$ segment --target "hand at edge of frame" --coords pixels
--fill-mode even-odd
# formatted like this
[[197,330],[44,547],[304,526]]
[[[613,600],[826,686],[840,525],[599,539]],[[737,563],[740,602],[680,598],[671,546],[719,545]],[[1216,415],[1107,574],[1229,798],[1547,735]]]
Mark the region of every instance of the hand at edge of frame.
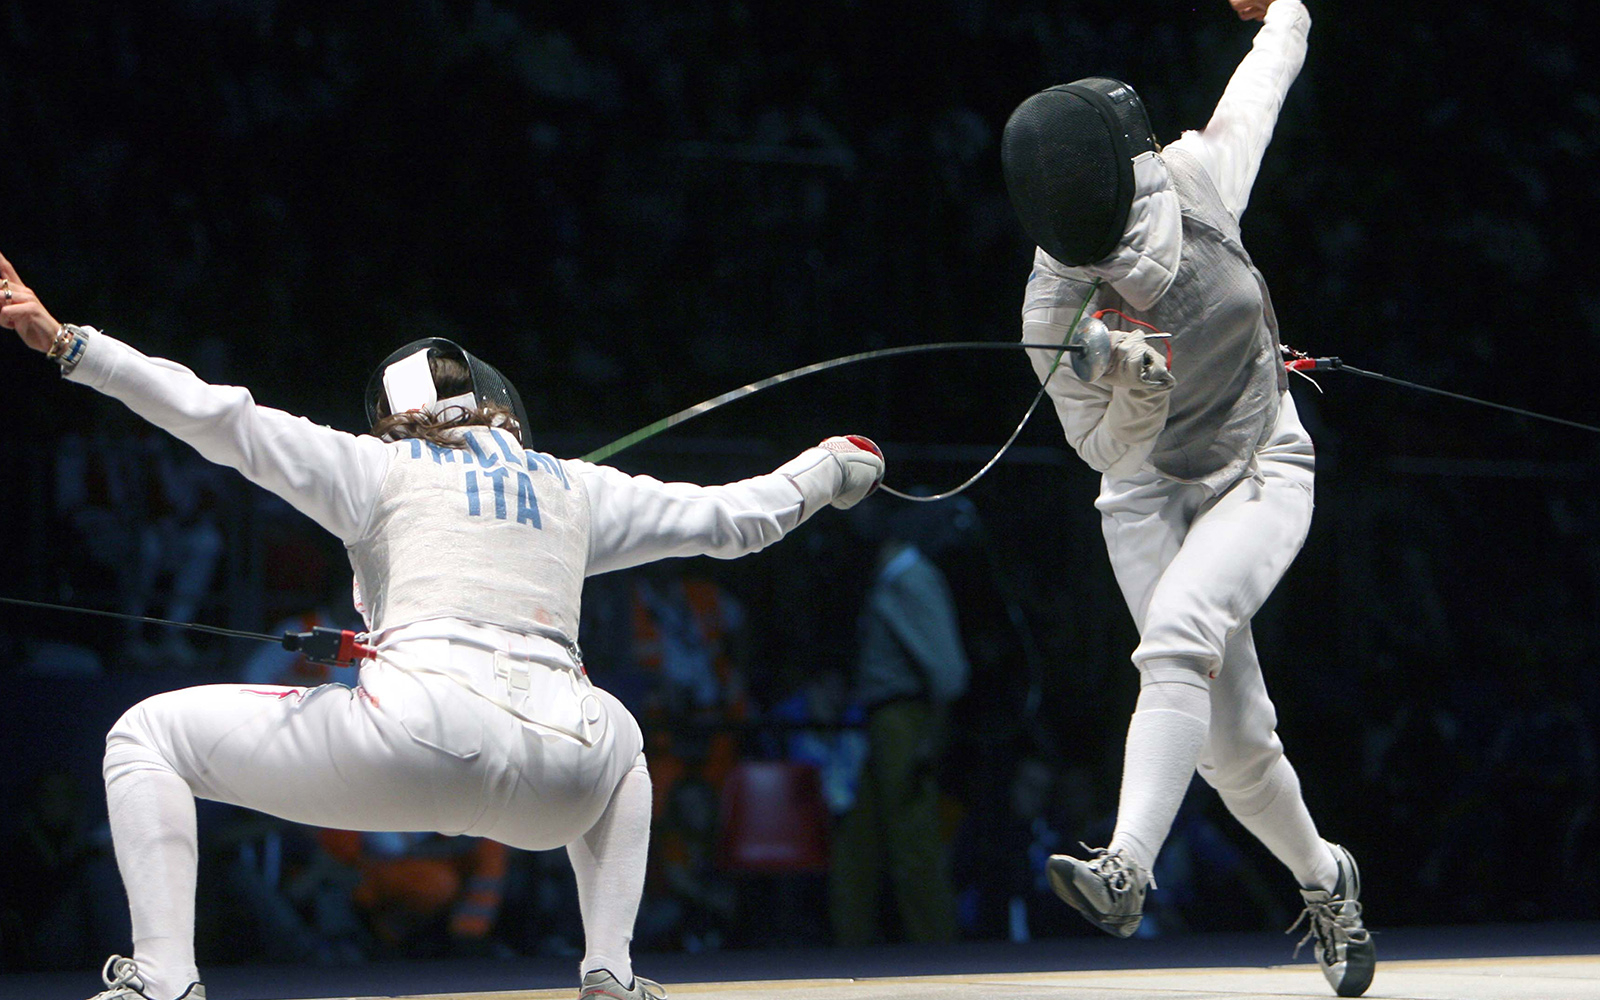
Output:
[[1266,11],[1272,0],[1229,0],[1230,5],[1241,20],[1251,20],[1262,21],[1266,15]]
[[4,255],[0,253],[0,295],[10,294],[0,299],[0,327],[14,330],[29,348],[42,353],[49,351],[61,326],[41,303],[36,294],[22,282],[14,267]]

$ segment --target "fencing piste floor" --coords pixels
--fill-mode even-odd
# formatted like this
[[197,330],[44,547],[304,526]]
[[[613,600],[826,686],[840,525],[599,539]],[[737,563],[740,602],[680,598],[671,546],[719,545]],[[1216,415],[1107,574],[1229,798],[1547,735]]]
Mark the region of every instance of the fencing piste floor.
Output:
[[[1075,1000],[1251,1000],[1334,996],[1314,964],[1290,959],[1293,942],[1272,934],[1216,934],[1147,941],[1075,938],[1021,944],[975,943],[938,948],[803,949],[638,956],[639,973],[664,982],[673,1000]],[[1600,1000],[1600,922],[1393,929],[1377,937],[1380,966],[1368,996],[1377,1000]],[[572,1000],[576,995],[576,961],[571,959],[521,958],[377,964],[328,968],[285,966],[207,968],[208,1000],[346,1000],[401,997],[434,1000]],[[74,973],[0,975],[0,1000],[83,1000],[99,991],[96,969]]]

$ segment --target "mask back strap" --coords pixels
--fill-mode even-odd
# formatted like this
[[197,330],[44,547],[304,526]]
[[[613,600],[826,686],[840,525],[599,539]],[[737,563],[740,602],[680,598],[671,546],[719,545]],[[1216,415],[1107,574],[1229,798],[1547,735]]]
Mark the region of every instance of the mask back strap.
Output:
[[426,409],[438,399],[428,360],[428,352],[425,348],[403,358],[386,368],[382,379],[391,414],[395,414],[413,410]]

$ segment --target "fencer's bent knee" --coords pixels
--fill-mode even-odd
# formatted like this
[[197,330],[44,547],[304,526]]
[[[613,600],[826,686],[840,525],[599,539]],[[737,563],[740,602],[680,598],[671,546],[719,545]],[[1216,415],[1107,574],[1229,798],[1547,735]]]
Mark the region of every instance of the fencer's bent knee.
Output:
[[1275,732],[1268,733],[1265,739],[1250,739],[1249,734],[1212,732],[1197,769],[1204,780],[1221,794],[1243,800],[1253,800],[1265,794],[1269,802],[1273,794],[1269,787],[1278,761],[1283,758],[1283,747]]
[[159,699],[163,696],[157,695],[139,702],[123,714],[108,732],[103,763],[103,777],[107,784],[125,774],[143,770],[175,771],[171,763],[159,749],[153,717],[159,714]]
[[1141,658],[1136,650],[1134,658],[1135,665],[1139,671],[1141,688],[1164,683],[1176,683],[1209,690],[1211,681],[1215,676],[1221,660],[1220,656],[1214,658],[1203,656],[1158,656]]

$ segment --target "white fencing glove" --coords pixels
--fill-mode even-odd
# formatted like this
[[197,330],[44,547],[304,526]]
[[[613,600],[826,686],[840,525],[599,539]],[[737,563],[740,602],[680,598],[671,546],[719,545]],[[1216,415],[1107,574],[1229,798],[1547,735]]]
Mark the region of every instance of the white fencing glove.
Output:
[[874,491],[881,483],[884,473],[884,462],[881,451],[870,439],[857,435],[829,437],[815,447],[809,448],[776,470],[790,479],[803,497],[801,520],[808,518],[825,504],[844,509],[854,506]]
[[860,435],[833,436],[821,442],[820,447],[831,452],[840,464],[843,472],[842,482],[831,504],[835,508],[848,509],[875,492],[883,480],[885,465],[881,450],[872,440]]
[[1097,380],[1097,384],[1113,387],[1164,391],[1172,388],[1175,383],[1174,377],[1168,368],[1162,352],[1151,346],[1141,332],[1110,330],[1111,358],[1106,372]]

